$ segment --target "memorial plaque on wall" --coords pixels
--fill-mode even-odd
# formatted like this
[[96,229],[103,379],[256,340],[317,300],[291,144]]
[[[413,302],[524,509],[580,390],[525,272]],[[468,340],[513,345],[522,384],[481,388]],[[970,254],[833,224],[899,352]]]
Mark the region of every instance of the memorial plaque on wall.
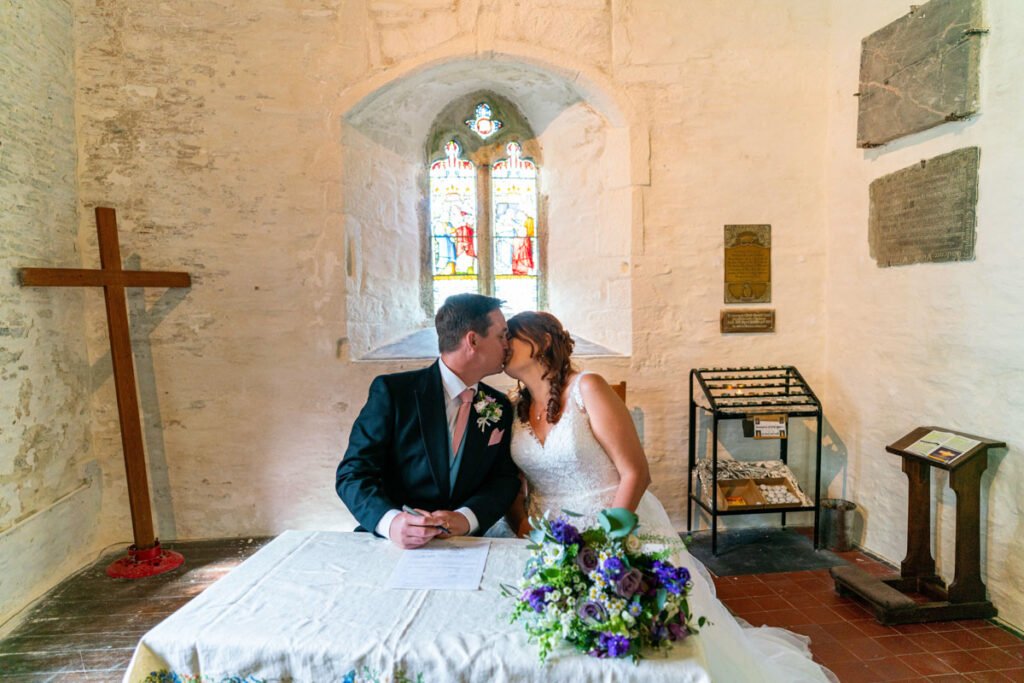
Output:
[[720,330],[722,334],[733,333],[757,333],[774,332],[775,320],[775,311],[771,309],[751,309],[749,310],[722,310],[720,316]]
[[979,60],[981,35],[986,32],[982,23],[981,0],[932,0],[862,40],[857,141],[857,147],[874,147],[905,135],[928,129],[946,121],[962,119],[978,111],[979,101]]
[[980,148],[970,147],[942,155],[882,177],[871,183],[869,190],[869,251],[879,267],[884,267],[917,263],[974,260],[974,253]]
[[771,229],[770,225],[724,225],[725,264],[724,271],[725,284],[724,303],[767,303],[771,301],[771,272],[770,265]]

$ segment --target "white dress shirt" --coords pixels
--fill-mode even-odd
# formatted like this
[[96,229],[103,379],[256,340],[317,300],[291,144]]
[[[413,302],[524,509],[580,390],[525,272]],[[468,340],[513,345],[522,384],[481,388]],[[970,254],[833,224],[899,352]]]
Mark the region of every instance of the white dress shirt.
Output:
[[[444,390],[449,443],[453,434],[458,412],[461,402],[458,397],[467,388],[472,388],[475,392],[479,389],[477,384],[467,386],[440,358],[438,364]],[[401,511],[393,508],[383,515],[375,529],[376,533],[389,539],[389,532],[392,521]],[[454,511],[464,515],[469,523],[469,534],[474,533],[479,527],[479,523],[473,511],[467,507],[462,507]],[[449,452],[450,465],[454,459],[455,452]]]

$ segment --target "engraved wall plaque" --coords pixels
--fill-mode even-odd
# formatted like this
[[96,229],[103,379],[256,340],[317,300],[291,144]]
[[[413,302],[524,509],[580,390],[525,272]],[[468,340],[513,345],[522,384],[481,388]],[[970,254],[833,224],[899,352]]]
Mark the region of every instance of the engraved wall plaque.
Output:
[[771,301],[771,272],[770,265],[771,229],[770,225],[725,225],[724,230],[725,260],[724,275],[724,303],[767,303]]
[[722,310],[720,316],[720,330],[722,334],[735,333],[759,333],[774,332],[775,320],[775,311],[771,309],[751,309],[749,310]]
[[936,126],[946,121],[961,119],[979,111],[979,60],[981,35],[986,32],[982,22],[981,0],[931,0],[862,40],[857,141],[857,147],[874,147],[900,137]]
[[879,267],[884,267],[926,262],[940,262],[974,260],[974,253],[980,148],[970,147],[942,155],[882,177],[871,183],[869,190],[869,251]]

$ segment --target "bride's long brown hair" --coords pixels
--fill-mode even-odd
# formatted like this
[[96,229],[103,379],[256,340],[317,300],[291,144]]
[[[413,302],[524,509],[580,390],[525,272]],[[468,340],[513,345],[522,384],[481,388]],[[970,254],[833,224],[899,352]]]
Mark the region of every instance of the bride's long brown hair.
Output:
[[[507,321],[510,338],[518,338],[530,344],[532,348],[532,357],[537,359],[544,369],[543,378],[549,382],[550,388],[546,414],[547,422],[553,424],[558,421],[561,406],[560,398],[568,377],[577,370],[571,362],[571,356],[574,346],[574,341],[556,317],[546,312],[527,311],[516,314]],[[517,417],[523,422],[528,422],[532,400],[529,389],[520,381],[518,387]]]

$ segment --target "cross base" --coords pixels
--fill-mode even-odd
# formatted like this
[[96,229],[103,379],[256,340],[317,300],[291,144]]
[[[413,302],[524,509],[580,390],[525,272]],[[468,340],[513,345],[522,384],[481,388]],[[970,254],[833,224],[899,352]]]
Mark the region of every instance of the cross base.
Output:
[[171,571],[182,565],[185,557],[176,552],[162,549],[158,539],[152,547],[140,549],[133,545],[128,548],[128,556],[120,558],[107,567],[106,574],[112,578],[138,579],[153,576]]

